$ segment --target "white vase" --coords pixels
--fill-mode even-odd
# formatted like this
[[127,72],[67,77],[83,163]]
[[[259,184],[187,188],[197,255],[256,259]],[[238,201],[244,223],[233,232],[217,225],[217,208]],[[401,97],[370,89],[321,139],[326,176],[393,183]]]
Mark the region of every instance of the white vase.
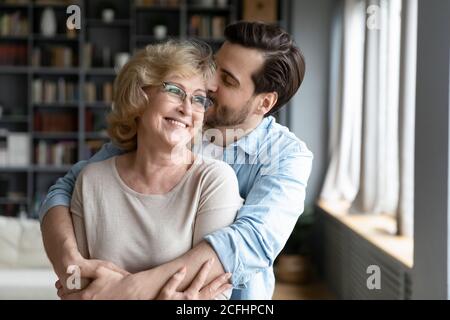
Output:
[[128,62],[130,58],[130,54],[127,52],[120,52],[115,55],[115,70],[117,74],[123,66]]
[[56,33],[57,25],[55,13],[53,9],[51,8],[45,8],[41,16],[40,26],[42,35],[50,37],[55,35]]
[[153,28],[153,32],[156,39],[159,40],[166,38],[167,34],[167,27],[164,25],[157,25]]

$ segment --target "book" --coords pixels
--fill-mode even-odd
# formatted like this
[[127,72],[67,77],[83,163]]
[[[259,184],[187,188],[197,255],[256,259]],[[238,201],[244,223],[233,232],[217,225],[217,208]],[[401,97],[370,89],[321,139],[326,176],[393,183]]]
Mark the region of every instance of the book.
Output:
[[57,82],[50,80],[34,79],[32,85],[32,100],[34,104],[47,103],[52,104],[57,102],[61,104],[69,103],[76,103],[78,100],[77,86],[74,82],[69,82],[64,78],[60,77],[62,78],[58,78]]
[[110,103],[112,102],[113,88],[113,84],[110,82],[107,82],[103,83],[103,91],[102,98],[103,102]]
[[97,101],[96,88],[94,83],[92,82],[86,82],[84,88],[84,93],[85,101],[88,103],[93,103]]
[[15,66],[22,65],[27,65],[27,46],[22,44],[0,44],[0,65],[11,65]]
[[226,24],[226,18],[223,16],[214,16],[212,19],[212,26],[211,30],[212,34],[211,35],[213,39],[220,39],[224,38],[224,32]]
[[41,166],[43,166],[47,164],[48,163],[47,154],[47,142],[43,140],[40,140],[36,148],[36,156],[35,154],[36,163]]
[[93,43],[85,43],[83,47],[83,55],[82,59],[83,63],[83,67],[87,69],[92,67],[93,46],[92,44]]
[[43,91],[43,83],[41,79],[34,79],[32,83],[32,99],[33,103],[42,103],[43,101],[43,95],[42,97]]
[[278,14],[278,0],[260,0],[256,1],[252,0],[244,0],[243,7],[243,20],[248,21],[260,21],[270,23],[276,23]]
[[54,143],[49,142],[41,139],[35,147],[35,160],[37,165],[41,166],[52,165],[56,166],[69,165],[75,163],[77,158],[77,154],[76,149],[77,143],[74,141],[62,141]]
[[28,19],[22,15],[21,11],[17,11],[7,14],[0,14],[0,36],[24,36],[28,35],[29,30]]
[[27,133],[10,132],[7,137],[7,145],[8,161],[9,165],[20,166],[26,166],[30,164],[30,156],[29,152],[30,148],[30,137]]
[[36,112],[34,116],[34,125],[35,131],[40,132],[74,132],[78,130],[78,118],[76,114],[69,112],[61,112],[44,111],[40,112]]
[[66,97],[66,83],[64,78],[59,78],[58,81],[57,86],[58,84],[58,95],[57,93],[59,103],[65,103],[67,102]]
[[35,47],[34,49],[33,47],[32,58],[32,66],[38,67],[41,66],[41,49],[39,47]]

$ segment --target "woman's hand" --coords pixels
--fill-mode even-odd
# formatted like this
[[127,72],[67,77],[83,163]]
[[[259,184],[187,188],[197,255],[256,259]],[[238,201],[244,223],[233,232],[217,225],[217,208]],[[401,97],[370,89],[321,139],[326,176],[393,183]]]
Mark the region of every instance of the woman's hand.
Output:
[[186,275],[186,267],[184,267],[174,275],[173,275],[162,289],[157,298],[160,300],[211,300],[215,298],[219,295],[232,288],[232,284],[227,283],[231,276],[231,273],[226,273],[218,277],[212,281],[206,286],[204,286],[212,265],[212,259],[204,263],[198,274],[196,276],[189,287],[184,292],[176,291]]
[[[78,292],[70,293],[64,292],[61,283],[56,283],[59,297],[64,300],[93,300],[91,299],[106,300],[124,299],[133,300],[142,299],[145,294],[145,289],[140,285],[139,281],[134,275],[127,272],[110,263],[98,260],[86,260],[90,266],[82,268],[82,277],[92,278],[92,282],[84,289]],[[157,299],[166,300],[206,300],[213,299],[222,293],[232,288],[228,281],[231,275],[229,273],[221,275],[211,282],[206,287],[204,284],[210,271],[212,263],[208,261],[203,266],[189,287],[183,292],[176,290],[186,276],[186,267],[182,268],[179,272],[172,276],[161,290]],[[95,264],[102,265],[94,269]]]

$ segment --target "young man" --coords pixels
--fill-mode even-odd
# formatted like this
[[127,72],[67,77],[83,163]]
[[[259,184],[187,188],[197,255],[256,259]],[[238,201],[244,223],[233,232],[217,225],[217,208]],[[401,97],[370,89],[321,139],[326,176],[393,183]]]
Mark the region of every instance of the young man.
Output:
[[[40,212],[44,242],[48,254],[60,279],[65,279],[67,266],[81,263],[82,275],[95,279],[77,298],[154,298],[167,281],[164,298],[214,298],[201,293],[198,285],[189,287],[184,294],[176,291],[176,285],[182,281],[181,288],[186,288],[200,269],[203,263],[212,259],[207,280],[204,271],[199,277],[209,281],[226,272],[231,273],[231,282],[234,288],[232,299],[271,299],[275,283],[272,265],[275,259],[287,241],[299,216],[302,212],[306,188],[312,165],[312,154],[302,142],[270,116],[288,102],[297,91],[304,79],[305,65],[302,54],[294,44],[291,36],[278,27],[261,23],[238,22],[227,27],[225,31],[226,41],[216,55],[217,71],[214,81],[210,85],[210,95],[216,104],[205,113],[205,123],[213,143],[204,144],[202,151],[228,162],[237,175],[241,196],[246,200],[232,225],[206,236],[204,241],[179,258],[150,270],[131,275],[106,262],[97,261],[83,262],[77,249],[68,207],[76,177],[87,163],[103,160],[122,152],[114,146],[108,143],[90,160],[77,163],[66,176],[51,187]],[[213,293],[218,284],[217,280],[209,290]],[[187,267],[173,277],[168,281],[183,265]]]

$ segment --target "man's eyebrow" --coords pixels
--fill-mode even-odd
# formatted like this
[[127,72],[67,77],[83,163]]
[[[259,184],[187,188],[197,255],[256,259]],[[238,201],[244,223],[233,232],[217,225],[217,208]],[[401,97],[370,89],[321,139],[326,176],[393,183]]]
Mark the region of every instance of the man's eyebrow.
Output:
[[240,81],[229,71],[225,69],[221,68],[221,71],[228,75],[229,76],[236,81],[238,85],[240,85]]

